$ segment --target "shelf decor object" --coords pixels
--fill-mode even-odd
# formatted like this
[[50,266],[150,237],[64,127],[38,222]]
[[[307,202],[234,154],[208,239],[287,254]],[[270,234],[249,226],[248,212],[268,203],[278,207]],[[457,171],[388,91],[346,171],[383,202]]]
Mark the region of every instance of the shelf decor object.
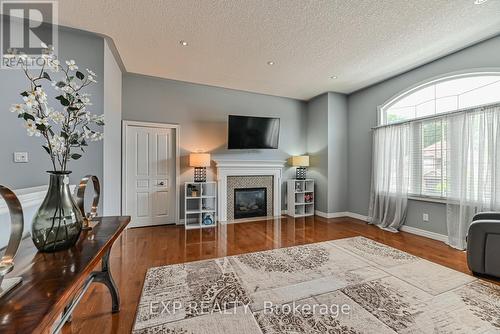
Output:
[[210,167],[211,158],[209,153],[191,153],[189,156],[189,163],[190,167],[194,167],[194,181],[197,182],[206,182],[206,167]]
[[296,179],[301,180],[305,180],[306,178],[306,169],[309,165],[309,157],[308,155],[304,155],[302,156],[293,156],[291,160],[291,164],[296,167]]
[[[29,61],[10,61],[16,69],[21,69],[27,80],[27,87],[20,92],[19,102],[12,105],[10,109],[23,124],[27,135],[42,140],[42,147],[48,155],[52,166],[49,175],[49,187],[45,198],[32,220],[32,239],[38,250],[44,252],[52,252],[70,248],[76,243],[82,230],[83,218],[69,188],[69,164],[81,158],[91,142],[103,140],[103,134],[101,128],[104,124],[104,115],[91,114],[87,108],[92,105],[88,89],[97,82],[95,73],[89,69],[83,70],[73,60],[59,61],[55,55],[53,48],[42,43],[43,64]],[[10,54],[9,58],[26,57],[26,55]],[[55,97],[51,98],[54,91]]]
[[5,276],[14,269],[14,258],[20,245],[22,238],[24,225],[23,212],[21,205],[16,195],[9,189],[3,186],[0,186],[0,195],[5,201],[9,211],[11,228],[10,237],[4,254],[0,261],[0,297],[6,294],[15,287],[22,281],[22,277],[15,277],[6,279]]
[[292,179],[287,181],[287,215],[294,217],[300,217],[313,216],[315,212],[315,206],[314,202],[315,196],[314,188],[315,184],[313,179]]
[[217,214],[217,186],[216,182],[186,182],[185,185],[185,197],[184,195],[185,203],[184,224],[186,229],[204,228],[216,226],[217,220],[216,218]]
[[[93,175],[87,175],[82,178],[79,185],[77,189],[76,198],[76,202],[84,219],[82,229],[87,230],[92,229],[91,224],[93,218],[97,217],[97,213],[100,196],[100,183],[98,177]],[[90,180],[92,180],[93,186],[93,196],[92,205],[90,209],[90,212],[86,212],[85,207],[85,194],[87,185]]]

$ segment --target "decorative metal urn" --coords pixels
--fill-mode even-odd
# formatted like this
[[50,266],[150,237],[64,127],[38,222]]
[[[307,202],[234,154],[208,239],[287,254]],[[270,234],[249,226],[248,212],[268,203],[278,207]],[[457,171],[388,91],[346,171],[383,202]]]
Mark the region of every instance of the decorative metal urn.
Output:
[[[84,218],[83,229],[86,230],[92,229],[90,222],[98,215],[97,211],[100,198],[100,183],[98,177],[93,175],[87,175],[81,179],[76,195],[76,202],[79,208],[81,213]],[[87,185],[90,180],[92,180],[93,188],[93,196],[92,205],[90,209],[90,212],[86,212],[85,207],[85,196]]]
[[3,186],[0,186],[0,196],[3,197],[6,203],[10,214],[11,226],[10,237],[4,254],[0,261],[0,298],[16,286],[22,281],[22,277],[15,277],[7,279],[3,277],[13,270],[14,266],[14,259],[20,244],[22,237],[24,225],[23,213],[21,205],[16,195],[9,189]]
[[76,243],[81,233],[84,219],[71,193],[68,175],[72,172],[55,172],[49,171],[50,179],[47,194],[40,207],[33,217],[32,226],[32,238],[35,245],[40,252],[53,252],[70,248]]

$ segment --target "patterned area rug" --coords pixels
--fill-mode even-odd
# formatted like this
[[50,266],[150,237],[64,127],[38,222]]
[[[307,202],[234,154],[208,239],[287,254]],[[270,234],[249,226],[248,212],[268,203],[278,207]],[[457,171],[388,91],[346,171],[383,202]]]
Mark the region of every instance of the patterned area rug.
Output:
[[500,333],[500,287],[389,247],[363,237],[351,238],[196,262],[152,268],[147,273],[134,327],[133,333],[166,333],[179,334],[198,333],[263,334],[286,333],[462,333]]

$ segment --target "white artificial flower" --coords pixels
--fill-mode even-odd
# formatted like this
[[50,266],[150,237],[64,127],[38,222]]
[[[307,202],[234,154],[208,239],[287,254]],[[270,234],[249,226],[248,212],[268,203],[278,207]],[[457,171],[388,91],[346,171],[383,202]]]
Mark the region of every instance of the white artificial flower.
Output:
[[37,87],[35,91],[35,94],[40,102],[45,104],[47,101],[47,96],[42,87]]
[[60,89],[66,93],[71,94],[73,91],[72,87],[69,85],[67,85],[63,87]]
[[56,135],[55,135],[51,138],[50,138],[49,142],[53,152],[56,154],[62,154],[64,153],[66,148],[65,144],[65,140],[63,137]]
[[97,77],[97,75],[91,70],[87,68],[86,70],[88,73],[90,75],[94,77]]
[[66,65],[67,64],[69,69],[73,71],[74,71],[78,70],[78,66],[76,64],[74,60],[69,60],[71,61],[66,61]]
[[28,109],[31,109],[37,106],[38,106],[38,102],[37,102],[34,94],[30,94],[27,96],[23,97],[24,102]]
[[81,96],[80,99],[84,105],[89,106],[93,105],[92,104],[90,98],[87,96]]
[[45,118],[41,118],[37,117],[36,119],[35,117],[35,123],[38,124],[46,126],[50,125],[49,124],[48,119],[44,117]]
[[19,104],[13,104],[10,109],[11,112],[15,112],[19,114],[20,114],[24,112],[24,108],[23,105]]
[[52,120],[53,122],[57,124],[61,124],[64,122],[65,118],[65,116],[61,113],[57,111],[52,110],[48,112],[48,118]]
[[81,87],[74,81],[71,81],[69,84],[69,86],[75,90],[77,90]]
[[92,121],[97,122],[104,122],[104,115],[102,114],[100,115],[92,115]]
[[88,75],[88,81],[95,83],[97,83],[97,82],[93,76],[92,75]]
[[52,72],[59,72],[60,63],[58,59],[52,59],[50,60],[49,61],[49,66]]
[[99,141],[103,139],[103,134],[98,132],[95,132],[90,135],[90,140],[96,142],[94,141]]
[[42,135],[41,134],[39,130],[37,130],[36,125],[34,121],[30,119],[27,119],[25,123],[25,127],[29,136],[33,136],[33,135],[38,136]]

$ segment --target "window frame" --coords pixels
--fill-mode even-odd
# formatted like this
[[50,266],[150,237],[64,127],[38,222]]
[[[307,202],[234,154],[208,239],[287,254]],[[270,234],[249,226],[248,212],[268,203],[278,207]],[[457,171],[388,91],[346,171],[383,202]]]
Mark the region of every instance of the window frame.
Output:
[[[446,114],[455,112],[461,109],[459,109],[444,113],[436,114],[429,116],[419,117],[399,122],[389,123],[391,124],[386,123],[387,119],[387,110],[396,103],[402,99],[422,89],[444,82],[463,78],[479,76],[498,76],[500,80],[500,68],[481,68],[479,69],[472,69],[449,73],[431,78],[416,84],[399,92],[377,107],[377,126],[385,126],[401,124],[401,123],[416,122],[422,121],[426,119],[436,117],[436,118],[445,117]],[[446,203],[448,199],[445,195],[441,196],[431,196],[419,194],[415,194],[409,191],[409,199],[416,200],[440,203]],[[423,167],[421,163],[420,167],[421,171]],[[422,184],[420,184],[420,188],[422,188]]]
[[[479,76],[498,76],[500,80],[500,68],[490,68],[486,69],[479,69],[455,72],[442,75],[426,80],[401,91],[387,100],[382,104],[377,107],[377,126],[391,125],[386,123],[387,115],[387,110],[389,108],[400,100],[416,92],[417,91],[436,84],[463,78]],[[423,117],[419,117],[412,119],[403,121],[400,123],[415,121],[422,119],[428,118],[428,115]],[[432,115],[431,117],[438,117],[441,115],[446,115],[446,113]],[[397,124],[400,122],[390,123],[393,124]]]

